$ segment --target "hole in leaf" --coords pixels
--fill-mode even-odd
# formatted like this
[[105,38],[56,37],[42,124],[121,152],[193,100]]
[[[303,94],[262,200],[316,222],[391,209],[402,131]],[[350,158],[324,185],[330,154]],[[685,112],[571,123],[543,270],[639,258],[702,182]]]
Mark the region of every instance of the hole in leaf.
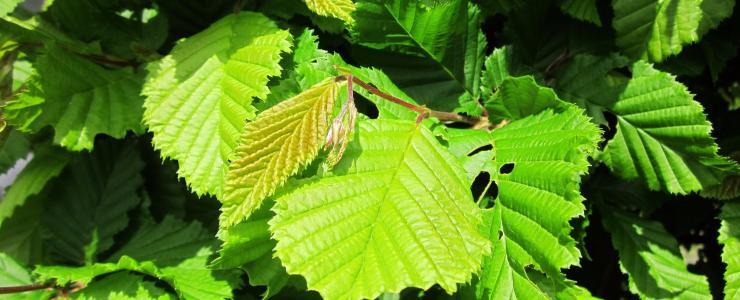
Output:
[[473,199],[478,199],[485,190],[486,187],[491,180],[491,175],[487,172],[482,172],[477,175],[472,184],[471,188]]
[[493,150],[493,146],[490,144],[476,148],[466,156],[471,157],[483,151]]
[[481,200],[482,201],[484,201],[484,205],[482,207],[486,209],[492,208],[498,196],[499,190],[497,185],[495,181],[492,181],[490,186]]
[[499,173],[502,174],[509,174],[513,171],[515,164],[513,163],[506,163],[500,167]]
[[359,112],[365,115],[371,119],[377,119],[379,115],[379,111],[376,105],[372,102],[358,93],[355,93],[354,101],[357,108]]

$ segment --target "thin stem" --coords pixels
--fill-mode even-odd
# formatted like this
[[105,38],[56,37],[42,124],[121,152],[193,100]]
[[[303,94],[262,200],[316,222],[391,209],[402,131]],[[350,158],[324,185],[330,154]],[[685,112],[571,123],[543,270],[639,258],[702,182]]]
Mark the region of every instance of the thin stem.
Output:
[[428,117],[436,118],[443,122],[460,122],[472,125],[476,128],[483,128],[487,126],[488,122],[487,118],[478,118],[466,116],[455,113],[438,111],[432,110],[426,107],[413,104],[381,91],[370,84],[354,76],[349,75],[338,76],[336,80],[339,81],[349,79],[371,93],[391,102],[395,103],[420,114],[420,119]]
[[30,284],[28,285],[17,286],[5,287],[0,287],[0,294],[4,294],[19,293],[29,291],[39,290],[46,289],[53,287],[53,285],[45,284]]

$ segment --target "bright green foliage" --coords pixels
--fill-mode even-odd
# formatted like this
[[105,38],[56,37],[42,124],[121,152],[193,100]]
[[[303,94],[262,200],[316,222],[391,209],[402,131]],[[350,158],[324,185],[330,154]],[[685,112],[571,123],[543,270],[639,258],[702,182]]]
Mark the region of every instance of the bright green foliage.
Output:
[[611,233],[613,244],[619,253],[621,270],[630,276],[629,287],[631,291],[645,299],[669,298],[676,299],[712,299],[709,295],[709,288],[706,277],[694,274],[687,271],[685,264],[678,250],[678,242],[657,222],[643,219],[609,206],[603,207],[604,217],[603,226]]
[[99,263],[82,267],[37,267],[34,272],[43,280],[55,278],[60,285],[72,282],[88,283],[98,276],[123,270],[129,270],[155,277],[165,281],[173,287],[178,294],[185,299],[232,298],[232,288],[227,280],[231,275],[207,269],[208,256],[212,253],[210,235],[197,223],[188,224],[172,218],[165,218],[160,224],[146,223],[131,239],[124,247],[113,254],[110,260],[117,263]]
[[11,102],[5,107],[5,116],[9,123],[26,132],[37,132],[46,126],[52,126],[55,131],[54,142],[74,151],[92,149],[96,134],[104,134],[118,138],[123,138],[128,131],[141,132],[142,97],[138,94],[143,77],[128,70],[109,70],[55,46],[48,46],[43,56],[38,59],[35,65],[37,75],[32,76],[27,92],[20,95],[18,99]]
[[597,0],[565,0],[561,2],[560,7],[562,11],[577,19],[588,22],[592,23],[598,26],[601,26],[601,21],[598,13],[596,4]]
[[[573,239],[569,235],[571,228],[569,221],[576,216],[583,215],[584,209],[579,189],[581,175],[587,172],[588,164],[587,157],[592,154],[599,138],[599,131],[578,108],[571,107],[558,114],[549,109],[535,115],[515,121],[491,134],[495,155],[492,168],[499,173],[490,174],[498,187],[499,193],[493,208],[484,212],[484,225],[481,230],[493,241],[492,255],[486,258],[476,289],[477,296],[487,299],[503,299],[516,298],[525,299],[542,298],[545,292],[537,287],[528,277],[525,267],[530,266],[545,272],[552,280],[562,281],[561,269],[578,263],[580,254]],[[505,174],[499,172],[508,164],[513,164],[513,170]]]
[[633,77],[621,93],[617,101],[607,108],[617,116],[617,133],[604,150],[602,159],[613,172],[626,179],[642,178],[651,189],[683,194],[721,183],[728,170],[736,168],[733,162],[717,154],[718,148],[710,134],[711,125],[706,119],[701,105],[692,99],[693,95],[671,75],[655,70],[649,63],[637,62],[632,67]]
[[23,170],[15,180],[14,184],[6,191],[5,195],[0,203],[0,228],[2,228],[3,221],[12,215],[15,208],[24,204],[28,198],[38,193],[43,189],[47,182],[58,175],[62,170],[69,160],[69,156],[64,152],[57,148],[51,147],[46,147],[35,152],[34,157],[28,165]]
[[727,266],[724,276],[726,283],[724,290],[725,299],[735,299],[740,297],[740,206],[740,201],[736,200],[724,203],[722,211],[719,217],[721,221],[720,235],[718,240],[723,245],[722,260]]
[[653,62],[661,62],[670,56],[678,54],[685,45],[698,41],[699,37],[699,25],[702,18],[701,0],[614,0],[612,3],[614,10],[613,26],[616,32],[616,44],[622,49],[624,53],[634,58],[643,58]]
[[274,209],[276,215],[270,222],[270,228],[277,242],[276,255],[282,261],[289,273],[302,275],[306,279],[309,289],[317,290],[324,297],[330,299],[348,299],[375,298],[383,292],[397,292],[407,286],[427,288],[436,283],[449,292],[455,291],[458,283],[467,282],[478,269],[489,243],[476,231],[481,216],[467,190],[468,182],[459,163],[438,143],[427,129],[407,121],[360,121],[355,140],[348,148],[343,159],[335,169],[335,174],[308,183],[279,198]]
[[104,278],[89,285],[78,295],[78,299],[103,299],[120,300],[151,299],[164,300],[175,299],[175,297],[159,287],[155,286],[153,282],[146,281],[142,275],[135,274],[128,272],[118,272]]
[[[483,62],[486,41],[479,28],[481,20],[479,10],[462,0],[445,1],[430,7],[420,0],[387,1],[381,0],[365,0],[357,2],[358,8],[354,15],[357,23],[352,29],[353,38],[361,45],[375,49],[392,50],[379,57],[371,51],[367,55],[374,57],[369,63],[383,67],[397,85],[402,88],[418,102],[426,104],[435,109],[450,110],[456,107],[458,102],[469,104],[479,96],[480,74]],[[466,109],[480,115],[480,110],[474,107]]]
[[140,173],[144,165],[138,156],[134,144],[106,144],[92,154],[84,154],[75,158],[51,185],[45,204],[42,219],[49,235],[46,242],[47,251],[54,261],[82,264],[91,262],[96,255],[109,249],[114,244],[114,236],[126,227],[129,221],[127,213],[138,205],[140,201],[137,190],[141,187],[143,180]]
[[356,8],[352,0],[304,0],[309,9],[321,16],[328,16],[340,19],[344,21],[349,24],[355,23],[352,14]]
[[9,0],[7,1],[3,1],[0,5],[0,16],[4,16],[13,11],[14,8],[19,4],[23,2],[22,0]]
[[279,75],[281,70],[279,63],[281,53],[290,51],[289,32],[280,29],[270,20],[261,14],[245,12],[240,14],[227,16],[212,25],[206,30],[179,43],[168,55],[149,67],[150,72],[143,90],[146,96],[144,120],[154,136],[153,143],[163,156],[179,161],[179,173],[196,193],[221,196],[226,172],[227,159],[237,144],[238,139],[244,128],[244,120],[254,118],[256,112],[252,104],[253,98],[264,99],[270,91],[266,86],[269,77]]
[[330,124],[335,101],[344,82],[338,82],[333,78],[327,78],[306,91],[263,112],[254,121],[248,122],[240,141],[240,145],[234,152],[228,172],[220,222],[221,228],[228,228],[247,218],[253,211],[260,207],[263,200],[269,196],[291,176],[316,157],[326,138]]
[[49,289],[0,296],[4,299],[344,299],[418,300],[435,299],[679,299],[740,298],[740,236],[734,228],[740,213],[740,124],[736,110],[740,97],[738,58],[740,19],[735,0],[241,0],[52,0],[40,1],[0,0],[0,174],[0,280],[0,287],[45,284]]

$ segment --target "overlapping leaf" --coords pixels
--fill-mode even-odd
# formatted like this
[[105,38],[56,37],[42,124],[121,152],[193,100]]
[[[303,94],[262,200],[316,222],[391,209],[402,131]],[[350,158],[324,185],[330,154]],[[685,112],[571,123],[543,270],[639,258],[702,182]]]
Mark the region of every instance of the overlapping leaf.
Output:
[[642,178],[651,189],[685,194],[719,184],[729,171],[738,168],[730,160],[717,154],[718,148],[710,134],[711,126],[703,112],[702,106],[694,100],[692,95],[672,75],[655,70],[649,63],[637,62],[632,67],[633,78],[628,83],[615,102],[607,108],[617,116],[617,133],[604,150],[602,159],[613,172],[625,179]]
[[469,184],[459,163],[439,144],[428,130],[409,121],[375,120],[360,122],[355,139],[336,168],[336,175],[321,178],[304,185],[279,198],[274,209],[276,215],[270,222],[270,228],[277,242],[276,255],[282,261],[289,273],[302,275],[306,279],[309,289],[317,290],[326,298],[356,299],[377,297],[383,292],[397,292],[408,286],[424,288],[437,284],[449,292],[456,291],[456,284],[468,281],[478,269],[488,244],[476,229],[479,224],[480,212],[473,202],[467,188]]
[[[583,215],[584,209],[579,189],[581,175],[586,173],[589,165],[587,158],[595,149],[599,136],[599,130],[583,114],[581,109],[570,107],[557,114],[549,108],[535,115],[518,120],[493,132],[492,137],[495,154],[491,176],[498,187],[498,194],[493,208],[484,212],[484,225],[481,230],[493,241],[492,256],[486,258],[476,288],[477,297],[486,299],[531,298],[543,298],[546,292],[530,279],[525,268],[529,266],[542,271],[552,280],[561,285],[566,285],[559,269],[577,264],[580,254],[575,242],[569,235],[571,229],[569,221],[576,216]],[[507,171],[506,165],[514,167]]]
[[260,14],[249,12],[243,12],[225,17],[212,25],[207,29],[179,43],[170,54],[151,66],[143,92],[146,96],[144,120],[154,134],[153,143],[165,156],[179,161],[179,173],[197,194],[222,195],[228,157],[236,146],[240,135],[244,129],[244,120],[254,118],[256,111],[252,104],[253,98],[264,99],[269,92],[266,85],[269,77],[279,75],[281,70],[279,63],[281,54],[290,50],[290,33],[279,29],[272,21]]
[[596,0],[565,0],[561,2],[560,7],[562,11],[575,18],[584,21],[592,23],[598,26],[601,26],[601,21],[598,12],[596,4]]
[[358,49],[357,59],[373,58],[368,63],[379,67],[391,77],[396,84],[417,101],[439,110],[451,110],[463,104],[466,111],[479,114],[479,110],[474,104],[479,96],[480,74],[482,66],[486,41],[480,30],[480,13],[478,9],[461,0],[446,1],[430,6],[420,0],[365,0],[357,3],[356,24],[352,29],[353,39],[358,43],[369,48],[387,50],[380,52]]
[[699,26],[702,15],[701,0],[616,0],[612,2],[614,10],[614,18],[612,24],[616,32],[616,44],[629,56],[635,58],[644,58],[652,62],[660,62],[672,55],[678,54],[685,45],[698,41],[699,37]]
[[221,232],[220,238],[223,242],[219,258],[212,263],[219,268],[244,268],[248,275],[250,285],[255,286],[261,285],[268,286],[264,296],[269,297],[274,295],[282,289],[289,281],[289,276],[279,260],[273,257],[273,250],[276,243],[270,237],[268,221],[275,215],[271,210],[272,205],[265,205],[249,217],[249,219]]
[[175,297],[153,283],[144,279],[144,276],[127,272],[119,272],[94,282],[87,286],[76,295],[78,299],[113,299],[120,300],[151,299],[164,300],[175,299]]
[[228,172],[220,222],[221,228],[227,228],[236,224],[245,219],[260,206],[264,199],[269,196],[291,176],[316,157],[326,138],[330,123],[335,102],[341,87],[347,82],[338,82],[333,78],[328,78],[298,95],[280,103],[261,113],[254,121],[247,123],[239,145],[234,152]]
[[708,283],[706,277],[689,273],[679,251],[677,241],[663,227],[660,223],[643,219],[610,206],[604,206],[602,211],[603,225],[611,233],[613,245],[619,253],[621,270],[629,275],[629,290],[645,299],[671,298],[686,299],[711,299]]
[[36,132],[47,126],[52,126],[55,131],[54,142],[74,151],[92,149],[96,134],[104,134],[121,139],[128,131],[141,132],[142,98],[139,94],[143,76],[124,69],[114,70],[107,69],[90,61],[55,46],[48,46],[45,54],[35,62],[37,74],[29,82],[28,91],[20,95],[18,99],[9,102],[5,109],[5,116],[9,124],[15,125],[19,129],[26,132]]
[[143,179],[140,174],[144,165],[134,144],[106,143],[98,143],[94,152],[90,154],[85,153],[72,160],[59,177],[52,184],[45,200],[42,221],[48,233],[45,242],[49,256],[53,261],[75,264],[82,264],[92,262],[96,255],[109,249],[114,243],[113,237],[129,224],[128,212],[137,206],[141,201],[138,195],[138,189],[143,185]]

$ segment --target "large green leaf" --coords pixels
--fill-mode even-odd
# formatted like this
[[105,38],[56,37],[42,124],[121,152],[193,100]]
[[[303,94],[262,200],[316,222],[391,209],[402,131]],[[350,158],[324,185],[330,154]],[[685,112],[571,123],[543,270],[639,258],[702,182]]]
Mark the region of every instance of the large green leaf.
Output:
[[127,213],[141,202],[137,191],[142,187],[143,179],[140,174],[144,166],[134,143],[97,143],[95,151],[75,157],[56,180],[52,184],[45,200],[42,219],[48,235],[44,243],[54,260],[75,264],[89,263],[96,255],[109,249],[114,243],[114,235],[123,230],[130,222]]
[[724,276],[725,282],[724,294],[726,299],[735,299],[740,297],[740,201],[735,200],[724,203],[720,215],[721,225],[719,238],[719,242],[723,245],[722,256],[722,261],[727,265]]
[[577,264],[580,256],[575,240],[569,235],[572,229],[568,221],[577,216],[582,216],[585,210],[580,193],[580,176],[587,172],[589,164],[587,159],[595,150],[600,136],[598,128],[584,115],[582,110],[573,106],[557,114],[549,108],[537,114],[521,119],[494,131],[491,135],[495,156],[490,169],[495,173],[490,175],[498,187],[498,194],[493,207],[484,213],[484,225],[481,230],[493,242],[492,255],[486,258],[476,288],[478,298],[493,299],[525,299],[544,298],[547,291],[539,288],[525,270],[529,266],[542,271],[554,282],[551,288],[568,285],[559,269]]
[[617,133],[606,147],[601,158],[611,170],[621,177],[627,179],[642,178],[652,190],[663,190],[672,193],[685,194],[721,183],[728,171],[737,168],[733,162],[717,154],[718,147],[710,134],[711,126],[703,112],[703,107],[693,99],[692,94],[670,74],[655,70],[650,64],[639,61],[632,66],[633,77],[620,94],[617,100],[606,108],[617,116]]
[[9,123],[26,132],[37,132],[48,125],[55,129],[54,142],[74,151],[92,149],[96,134],[104,134],[118,138],[123,138],[128,131],[141,132],[142,98],[139,94],[142,82],[142,75],[126,69],[110,70],[56,46],[48,46],[44,54],[36,60],[35,66],[37,73],[29,82],[28,91],[22,94],[16,99],[9,102],[5,109],[5,116]]
[[267,85],[269,77],[279,75],[281,70],[279,63],[281,53],[290,51],[290,33],[279,29],[272,21],[260,14],[249,12],[226,16],[207,29],[181,42],[164,58],[152,65],[143,92],[146,96],[144,120],[154,134],[153,143],[163,156],[175,159],[179,164],[179,175],[185,178],[190,187],[198,194],[210,194],[218,196],[222,194],[228,158],[244,129],[244,120],[254,118],[256,111],[252,104],[253,98],[264,99],[269,92]]
[[309,289],[318,290],[324,298],[335,299],[375,298],[383,292],[396,292],[410,286],[426,289],[436,283],[449,292],[456,291],[456,284],[470,280],[472,273],[477,271],[489,245],[477,230],[481,214],[471,198],[462,168],[452,155],[438,143],[429,130],[410,121],[373,120],[360,122],[354,140],[335,169],[335,175],[314,180],[278,198],[274,210],[277,214],[270,222],[270,228],[277,243],[275,255],[282,261],[289,273],[302,275],[306,279]]
[[[358,2],[355,14],[356,24],[352,29],[354,41],[366,47],[386,51],[375,51],[358,49],[357,59],[372,58],[367,62],[383,69],[399,87],[419,102],[436,109],[449,111],[459,106],[459,102],[468,106],[479,98],[480,72],[482,67],[486,41],[480,30],[481,19],[479,10],[465,1],[459,0],[445,1],[431,6],[421,0],[364,0]],[[466,109],[472,112],[481,113],[474,107]]]
[[329,126],[332,121],[332,112],[341,87],[346,81],[338,82],[333,78],[328,78],[298,95],[280,103],[261,113],[255,120],[248,123],[240,140],[240,145],[235,149],[229,168],[220,219],[220,228],[227,228],[236,224],[245,219],[260,206],[264,199],[269,196],[289,178],[317,156],[326,139]]
[[709,288],[706,277],[689,273],[679,251],[678,243],[675,238],[669,234],[659,222],[647,220],[620,210],[615,207],[604,205],[601,208],[604,228],[612,234],[612,241],[619,254],[621,270],[629,275],[629,287],[631,291],[645,299],[711,299]]
[[82,267],[50,266],[39,266],[34,271],[41,280],[55,279],[58,284],[62,285],[72,282],[87,284],[98,276],[123,270],[129,270],[155,277],[166,282],[184,299],[219,299],[232,298],[232,287],[229,280],[234,278],[228,272],[214,271],[207,269],[208,258],[212,253],[212,247],[215,241],[209,232],[205,230],[198,222],[188,223],[167,216],[162,222],[157,224],[150,222],[144,224],[125,245],[111,256],[110,260],[116,263],[98,263]]
[[635,58],[643,58],[653,62],[661,62],[669,56],[678,54],[685,45],[699,41],[699,26],[702,15],[701,4],[703,0],[613,0],[612,4],[614,11],[614,17],[612,24],[616,32],[616,44],[629,56]]

